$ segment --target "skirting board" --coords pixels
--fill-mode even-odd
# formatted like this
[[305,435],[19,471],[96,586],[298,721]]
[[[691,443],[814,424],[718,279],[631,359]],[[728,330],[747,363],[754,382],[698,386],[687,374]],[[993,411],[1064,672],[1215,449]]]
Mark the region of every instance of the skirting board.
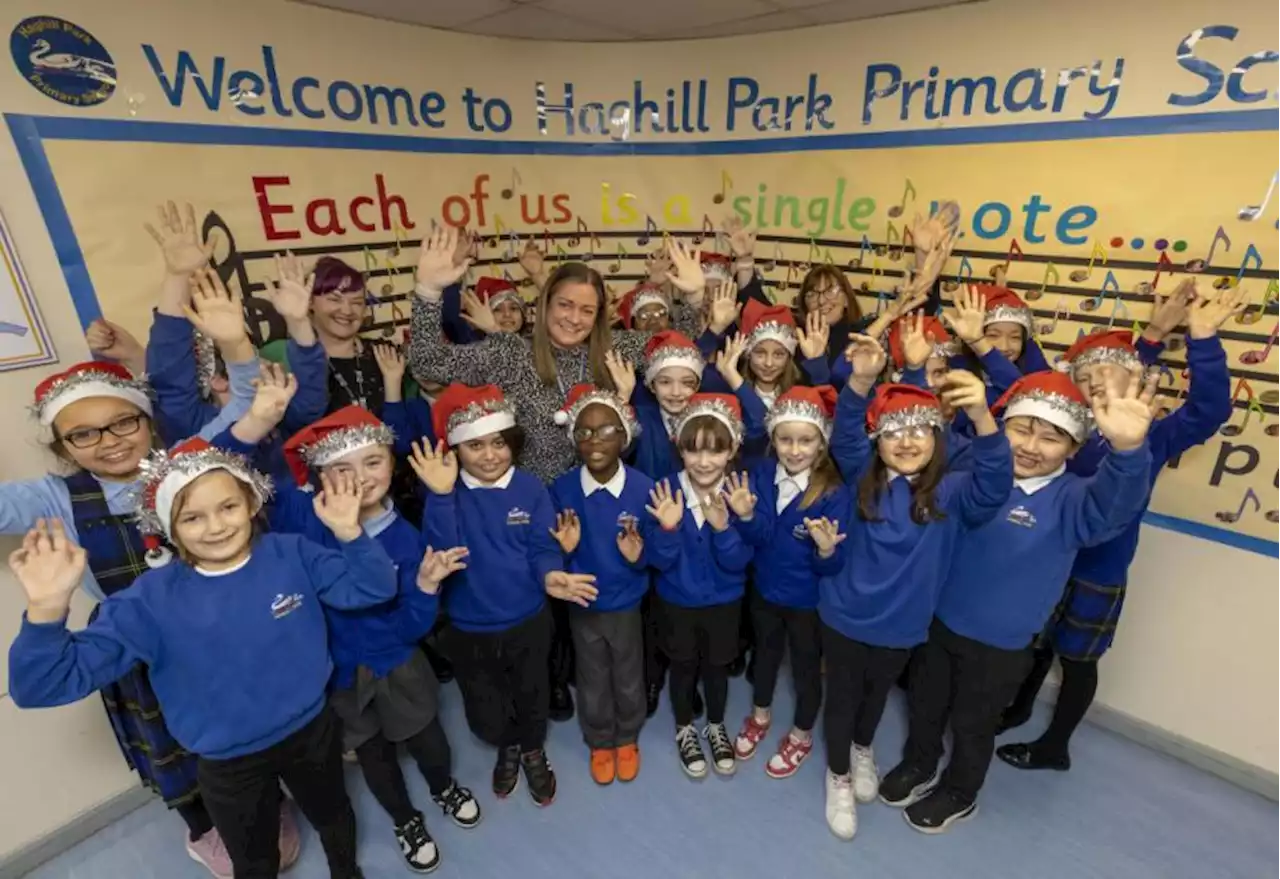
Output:
[[82,813],[63,826],[19,849],[0,861],[0,879],[19,879],[39,866],[142,807],[155,800],[155,795],[147,788],[137,786],[125,791]]

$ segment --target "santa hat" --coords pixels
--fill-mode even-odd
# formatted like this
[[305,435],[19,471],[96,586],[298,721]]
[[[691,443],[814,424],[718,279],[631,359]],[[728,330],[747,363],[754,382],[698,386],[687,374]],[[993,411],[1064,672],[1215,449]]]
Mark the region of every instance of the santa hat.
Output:
[[651,384],[662,370],[669,367],[683,367],[691,370],[700,381],[705,365],[702,355],[694,343],[681,333],[672,329],[653,334],[645,347],[645,385]]
[[775,341],[782,345],[789,353],[794,354],[797,344],[794,318],[790,309],[783,305],[767,306],[755,299],[751,299],[746,303],[741,314],[740,329],[746,338],[746,349],[748,353],[763,341]]
[[500,389],[494,385],[476,387],[455,383],[445,388],[432,405],[432,421],[436,436],[445,438],[449,446],[453,446],[510,428],[516,425],[514,408],[505,399]]
[[1022,416],[1039,418],[1063,430],[1078,443],[1084,441],[1091,428],[1091,411],[1087,401],[1070,377],[1055,371],[1043,371],[1027,375],[1017,380],[992,407],[994,413],[1002,411],[1004,419]]
[[634,408],[623,401],[616,393],[586,383],[576,385],[569,391],[564,406],[555,413],[554,420],[556,424],[567,427],[571,436],[576,427],[578,419],[587,407],[594,404],[604,405],[611,409],[618,415],[626,434],[626,445],[631,445],[641,429]]
[[80,400],[97,397],[111,397],[131,403],[150,417],[153,411],[149,385],[142,379],[136,378],[125,368],[115,364],[89,361],[74,365],[65,371],[48,377],[35,386],[34,409],[42,426],[49,426],[63,409]]
[[146,561],[149,566],[158,567],[167,563],[171,554],[164,548],[162,539],[171,537],[173,503],[180,492],[200,477],[214,470],[224,470],[249,487],[262,505],[271,496],[271,482],[269,477],[253,469],[244,457],[213,447],[204,439],[194,438],[177,445],[168,452],[155,451],[139,465],[142,475],[137,518],[148,551]]
[[[957,354],[959,350],[942,322],[936,317],[927,315],[923,317],[922,326],[925,337],[932,343],[931,357],[949,358]],[[890,356],[894,364],[900,369],[904,369],[907,365],[902,336],[904,322],[915,321],[915,317],[910,314],[892,323],[888,333],[888,347]]]
[[732,275],[732,262],[728,256],[719,253],[702,251],[699,255],[700,265],[707,281],[727,282]]
[[829,440],[831,435],[837,398],[837,391],[829,385],[810,387],[796,385],[780,395],[770,409],[765,420],[766,431],[771,435],[779,425],[790,422],[808,423],[816,426],[822,433],[824,438]]
[[729,430],[735,446],[741,446],[745,433],[740,402],[734,395],[717,393],[697,393],[690,398],[686,407],[677,418],[674,426],[673,435],[677,440],[685,427],[692,419],[701,416],[709,416],[723,423]]
[[1009,288],[990,284],[978,284],[974,286],[975,293],[985,296],[985,306],[984,327],[992,323],[1009,322],[1020,324],[1029,337],[1034,331],[1034,321],[1032,311],[1020,297]]
[[210,338],[202,333],[193,330],[193,342],[197,372],[197,384],[203,397],[207,399],[211,397],[212,391],[212,382],[218,372],[218,355],[215,342]]
[[1064,371],[1102,363],[1112,363],[1128,369],[1136,368],[1142,365],[1132,341],[1132,332],[1127,330],[1114,330],[1081,336],[1064,354],[1059,364]]
[[945,423],[939,400],[932,392],[913,386],[904,384],[881,384],[877,389],[873,399],[867,410],[866,419],[868,436],[873,439],[884,433],[898,431],[918,426],[941,428]]
[[664,310],[669,311],[670,305],[667,297],[657,285],[645,283],[638,286],[627,292],[618,303],[617,314],[623,326],[627,328],[631,328],[633,315],[643,308],[653,304],[660,304]]
[[395,438],[391,429],[366,409],[356,405],[349,405],[303,428],[287,440],[284,446],[284,454],[290,470],[299,486],[308,485],[311,470],[322,468],[354,452],[376,446],[392,446]]
[[508,280],[489,276],[482,276],[477,281],[474,288],[474,293],[480,301],[492,308],[504,300],[509,299],[515,302],[523,308],[525,303],[515,284]]

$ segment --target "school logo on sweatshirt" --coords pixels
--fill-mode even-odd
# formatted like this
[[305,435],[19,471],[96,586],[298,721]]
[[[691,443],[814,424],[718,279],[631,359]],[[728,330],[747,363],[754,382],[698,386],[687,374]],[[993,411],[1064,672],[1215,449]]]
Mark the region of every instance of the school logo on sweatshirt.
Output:
[[530,523],[531,519],[530,513],[527,512],[518,507],[514,507],[507,513],[507,525],[526,525]]
[[804,540],[807,540],[810,536],[807,528],[802,522],[793,527],[793,539]]
[[1036,526],[1037,521],[1034,515],[1024,507],[1020,505],[1010,510],[1006,520],[1013,524],[1028,528],[1032,528]]
[[272,615],[275,619],[279,619],[291,613],[300,607],[303,601],[303,595],[299,593],[295,593],[291,595],[277,594],[271,605],[271,611]]
[[616,521],[616,526],[620,529],[624,529],[630,526],[638,526],[639,520],[637,516],[628,512],[624,511],[618,514]]

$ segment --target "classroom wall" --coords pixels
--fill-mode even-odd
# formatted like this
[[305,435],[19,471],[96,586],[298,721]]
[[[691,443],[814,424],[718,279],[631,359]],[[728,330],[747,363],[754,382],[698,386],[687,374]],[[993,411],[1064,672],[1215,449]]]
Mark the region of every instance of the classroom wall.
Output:
[[[785,302],[804,265],[830,258],[868,284],[867,308],[893,287],[895,214],[908,178],[917,192],[907,214],[937,198],[958,197],[966,208],[965,265],[949,267],[948,276],[983,278],[1017,237],[1027,259],[1011,264],[1010,279],[1025,293],[1048,288],[1036,307],[1041,319],[1062,318],[1046,340],[1052,353],[1095,325],[1144,319],[1150,300],[1132,291],[1155,270],[1155,251],[1132,246],[1132,237],[1166,235],[1177,263],[1208,251],[1217,226],[1226,226],[1236,246],[1209,269],[1233,277],[1247,245],[1256,244],[1260,265],[1242,265],[1256,302],[1276,270],[1275,201],[1260,224],[1238,224],[1235,207],[1258,198],[1276,164],[1276,100],[1234,101],[1250,87],[1274,85],[1274,61],[1198,103],[1168,105],[1170,93],[1195,95],[1213,80],[1175,62],[1177,43],[1194,30],[1225,22],[1237,35],[1204,40],[1196,51],[1227,72],[1249,53],[1275,52],[1275,4],[1251,0],[1223,13],[1208,2],[1147,3],[1086,0],[1061,13],[1004,0],[841,27],[699,43],[654,75],[651,47],[545,46],[448,35],[281,3],[233,0],[210,7],[145,0],[100,4],[66,0],[55,11],[103,41],[119,66],[117,93],[102,105],[72,108],[41,95],[0,58],[0,110],[11,116],[0,140],[0,201],[63,365],[84,358],[80,326],[100,312],[142,331],[160,267],[141,225],[158,198],[191,199],[222,233],[219,269],[249,294],[259,287],[271,252],[289,245],[305,253],[344,252],[390,288],[378,320],[390,328],[404,317],[413,241],[432,219],[478,221],[473,185],[488,174],[481,271],[500,273],[513,265],[498,217],[518,235],[536,234],[567,253],[591,252],[619,290],[639,276],[646,216],[660,229],[697,231],[701,218],[754,210],[757,193],[797,193],[807,199],[798,223],[774,222],[760,253],[772,291]],[[1145,529],[1117,647],[1103,665],[1101,704],[1270,774],[1277,772],[1276,527],[1263,513],[1276,509],[1276,445],[1258,419],[1246,433],[1186,457],[1155,505],[1166,516]],[[0,822],[0,860],[132,787],[97,701],[52,711],[20,712],[0,697],[0,766],[7,820]],[[180,49],[210,77],[212,57],[262,73],[264,44],[291,77],[409,85],[420,95],[437,90],[448,107],[432,114],[442,128],[389,126],[389,120],[280,117],[267,94],[209,107],[190,78],[180,107],[171,104],[146,58],[145,43],[171,76]],[[916,102],[903,120],[893,99],[865,100],[871,63],[897,64],[910,80],[937,63],[945,76],[998,74],[1002,86],[1020,70],[1043,68],[1050,95],[1060,69],[1087,68],[1058,110],[959,114],[932,120]],[[606,123],[600,134],[568,133],[553,114],[541,131],[533,82],[575,83],[578,103],[630,96],[638,78],[660,99],[664,88],[705,78],[710,84],[705,134],[659,134]],[[829,94],[831,110],[770,125],[771,110],[728,112],[726,82],[753,70],[761,94]],[[472,131],[459,96],[467,88],[508,101],[514,120],[505,133]],[[6,479],[34,476],[50,463],[14,417],[0,473]],[[993,203],[1016,213],[1034,195],[1056,206],[1035,243],[1024,231],[1025,209],[997,238],[983,237],[1001,217]],[[307,224],[306,204],[331,197],[340,214],[357,195],[367,195],[367,234],[342,213],[343,233],[316,233],[331,222],[322,205]],[[0,373],[0,403],[15,416],[46,369]],[[1230,328],[1232,362],[1264,342],[1276,308],[1262,304],[1257,322]],[[0,571],[0,639],[10,638],[21,611],[18,586]],[[1101,311],[1079,307],[1100,291],[1104,269],[1094,245],[1104,247],[1121,293]],[[843,226],[804,212],[836,187],[843,193]],[[519,194],[546,196],[548,222],[522,221]],[[1275,357],[1248,374],[1259,397],[1275,384]],[[1247,491],[1259,502],[1242,523],[1222,519]],[[379,185],[406,205],[379,218]],[[1081,285],[1066,279],[1093,259],[1098,272]],[[571,209],[565,222],[550,208],[559,193]],[[269,314],[255,312],[262,337],[273,333]],[[1072,123],[1115,136],[1077,135]],[[715,142],[705,153],[685,148],[695,140]]]

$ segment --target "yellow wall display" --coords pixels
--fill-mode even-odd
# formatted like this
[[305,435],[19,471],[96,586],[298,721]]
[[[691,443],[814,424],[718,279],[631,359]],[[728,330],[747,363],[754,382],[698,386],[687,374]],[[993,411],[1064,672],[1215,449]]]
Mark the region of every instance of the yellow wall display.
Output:
[[[514,256],[531,236],[555,259],[588,259],[620,293],[642,278],[644,256],[668,234],[724,250],[715,230],[734,214],[759,231],[757,258],[772,297],[788,302],[809,265],[833,262],[864,288],[862,308],[880,308],[911,261],[906,224],[941,198],[961,203],[963,236],[943,276],[948,285],[987,279],[997,265],[1038,314],[1038,339],[1051,359],[1083,333],[1110,327],[1140,330],[1150,315],[1153,289],[1167,291],[1194,269],[1202,292],[1235,283],[1247,289],[1250,308],[1221,333],[1232,368],[1236,414],[1216,437],[1173,464],[1158,482],[1150,522],[1274,556],[1278,522],[1277,245],[1276,5],[1086,1],[1061,8],[995,0],[928,13],[773,36],[622,46],[516,43],[441,33],[285,4],[232,2],[178,12],[157,0],[124,0],[107,6],[70,0],[53,16],[15,17],[4,111],[84,323],[101,314],[142,333],[157,289],[161,262],[141,224],[168,198],[197,205],[206,235],[216,231],[218,271],[243,290],[261,341],[282,331],[258,296],[277,252],[339,255],[366,271],[379,302],[371,332],[393,334],[407,319],[417,242],[434,221],[483,231],[473,273],[519,274]],[[1171,407],[1186,394],[1185,352],[1175,341],[1163,359],[1162,392]]]

